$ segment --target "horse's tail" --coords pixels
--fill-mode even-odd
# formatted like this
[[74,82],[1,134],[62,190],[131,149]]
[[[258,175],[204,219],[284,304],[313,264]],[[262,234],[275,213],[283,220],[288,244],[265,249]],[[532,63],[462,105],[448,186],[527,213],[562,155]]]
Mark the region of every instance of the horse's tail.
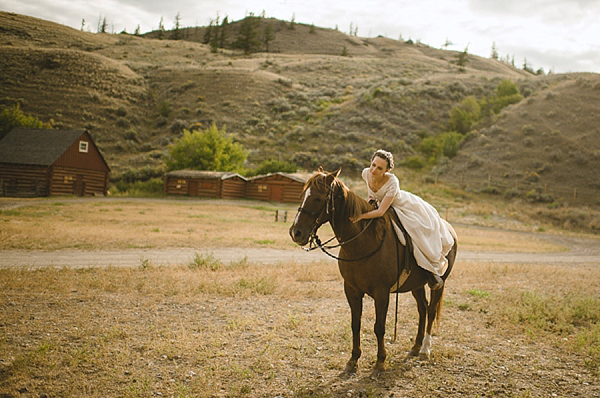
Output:
[[445,288],[443,286],[442,288],[436,291],[431,292],[438,295],[439,293],[439,299],[436,306],[435,311],[435,315],[436,313],[434,320],[433,328],[436,334],[440,331],[443,305],[443,301]]
[[[448,263],[447,269],[442,276],[442,280],[446,281],[452,270],[454,265],[457,253],[458,244],[457,239],[457,235],[455,231],[448,222],[451,232],[454,238],[454,244],[447,257]],[[445,288],[445,282],[441,289],[436,291],[432,291],[432,294],[439,294],[439,300],[436,305],[435,312],[436,314],[434,324],[434,330],[439,331],[441,326],[441,322],[443,305],[443,300]]]

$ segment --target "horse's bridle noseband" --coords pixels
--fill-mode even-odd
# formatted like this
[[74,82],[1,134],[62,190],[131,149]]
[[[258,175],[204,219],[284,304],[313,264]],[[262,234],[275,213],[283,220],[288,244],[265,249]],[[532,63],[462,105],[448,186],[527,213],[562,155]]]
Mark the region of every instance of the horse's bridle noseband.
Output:
[[[314,224],[309,237],[311,245],[316,235],[317,230],[327,221],[320,221],[322,218],[324,212],[326,216],[330,216],[330,203],[335,201],[333,194],[334,188],[329,187],[328,191],[327,196],[324,204],[321,210],[317,212],[312,212],[301,207],[298,208],[298,212],[305,214],[315,218]],[[331,203],[331,214],[335,207],[335,203]]]

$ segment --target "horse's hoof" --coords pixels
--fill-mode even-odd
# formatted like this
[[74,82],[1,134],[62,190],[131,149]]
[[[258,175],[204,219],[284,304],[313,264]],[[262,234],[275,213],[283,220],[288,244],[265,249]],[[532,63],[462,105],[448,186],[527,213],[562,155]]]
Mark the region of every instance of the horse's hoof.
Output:
[[358,366],[356,361],[349,361],[346,366],[344,372],[344,374],[348,375],[352,375],[356,373],[357,371]]
[[430,353],[428,352],[419,352],[419,354],[418,355],[420,360],[427,360],[427,362],[430,358]]
[[420,347],[419,349],[415,348],[412,348],[409,352],[409,354],[408,355],[412,357],[416,357],[420,355]]
[[374,368],[370,376],[371,379],[373,380],[377,380],[380,375],[383,371],[383,369]]

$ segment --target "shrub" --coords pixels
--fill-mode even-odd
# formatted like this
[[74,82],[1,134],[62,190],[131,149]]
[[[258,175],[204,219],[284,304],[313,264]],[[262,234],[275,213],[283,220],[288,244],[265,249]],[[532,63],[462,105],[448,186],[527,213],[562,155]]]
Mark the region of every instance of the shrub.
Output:
[[133,196],[135,197],[162,196],[164,192],[164,182],[163,178],[157,177],[158,178],[153,178],[147,181],[140,181],[128,182],[124,180],[118,181],[111,190],[111,195],[118,196]]
[[176,119],[171,125],[169,128],[171,132],[175,134],[180,133],[186,128],[186,121],[180,119]]
[[123,136],[126,140],[131,141],[138,143],[139,143],[139,140],[137,135],[137,131],[134,129],[130,129],[126,131]]
[[125,128],[129,127],[129,123],[125,118],[121,117],[118,120],[117,118],[116,124],[118,127]]
[[20,104],[17,103],[11,107],[5,108],[0,113],[0,140],[15,127],[23,127],[41,129],[39,128],[47,129],[51,129],[52,125],[49,123],[45,123],[33,116],[24,114],[20,108]]
[[530,124],[527,124],[522,126],[522,131],[524,135],[530,135],[535,131],[534,127]]
[[453,131],[442,133],[439,137],[440,144],[442,149],[442,154],[447,157],[452,158],[457,154],[463,139],[463,137],[460,133]]
[[436,137],[428,137],[423,139],[418,148],[421,153],[430,161],[435,161],[440,157],[441,153],[441,148],[438,142]]
[[115,112],[117,116],[119,116],[123,117],[127,115],[127,111],[125,107],[123,106],[119,106],[117,110]]
[[268,102],[267,105],[271,106],[274,111],[280,113],[287,112],[291,110],[292,110],[292,105],[288,102],[286,98],[281,97],[281,98],[274,99]]
[[164,117],[168,117],[171,111],[171,102],[168,100],[164,100],[157,105],[157,111],[160,115]]
[[279,172],[290,173],[294,173],[297,171],[297,167],[295,164],[285,161],[270,160],[266,160],[259,165],[256,169],[251,171],[245,175],[249,177],[259,175]]
[[244,163],[247,157],[246,153],[240,144],[234,142],[232,137],[227,136],[225,129],[219,130],[214,122],[212,126],[204,131],[193,131],[183,130],[184,136],[173,145],[166,161],[167,166],[169,170],[188,169],[222,171],[242,171]]
[[422,157],[418,156],[414,155],[416,156],[411,156],[406,158],[402,163],[402,166],[406,167],[413,170],[420,170],[424,168],[425,167],[425,163]]
[[519,89],[517,85],[515,83],[508,79],[503,79],[498,85],[496,89],[496,96],[498,97],[502,97],[511,96],[517,94],[519,94]]
[[468,133],[473,125],[475,123],[480,119],[481,111],[481,106],[473,96],[469,96],[462,101],[459,105],[450,111],[449,127],[451,131],[456,131],[463,134]]

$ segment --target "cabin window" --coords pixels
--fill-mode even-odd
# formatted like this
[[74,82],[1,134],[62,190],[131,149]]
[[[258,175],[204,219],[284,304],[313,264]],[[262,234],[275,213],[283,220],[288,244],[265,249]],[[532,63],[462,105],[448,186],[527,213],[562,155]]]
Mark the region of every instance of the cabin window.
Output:
[[259,194],[261,192],[267,191],[268,189],[267,185],[258,185],[258,190]]
[[88,153],[88,142],[86,141],[80,141],[79,144],[79,152],[86,153]]
[[63,179],[63,183],[65,184],[69,184],[73,182],[74,178],[73,176],[64,176]]

